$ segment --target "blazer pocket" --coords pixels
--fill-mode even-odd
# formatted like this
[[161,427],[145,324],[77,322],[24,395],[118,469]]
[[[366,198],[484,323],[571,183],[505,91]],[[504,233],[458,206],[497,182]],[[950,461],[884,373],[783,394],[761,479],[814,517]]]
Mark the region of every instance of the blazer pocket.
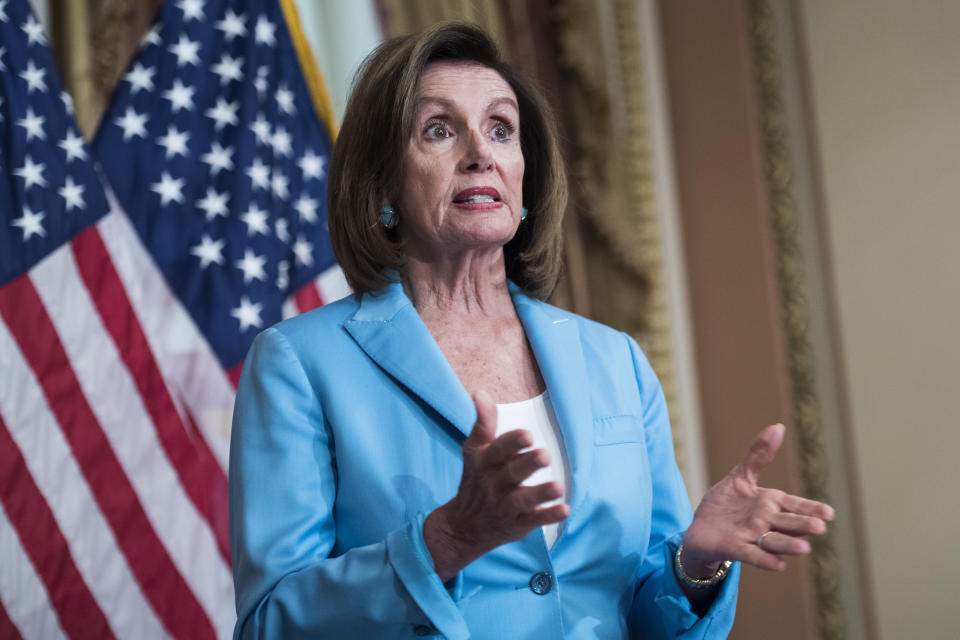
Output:
[[631,414],[623,414],[594,419],[594,445],[603,446],[632,443],[645,444],[645,436],[642,422],[635,416]]

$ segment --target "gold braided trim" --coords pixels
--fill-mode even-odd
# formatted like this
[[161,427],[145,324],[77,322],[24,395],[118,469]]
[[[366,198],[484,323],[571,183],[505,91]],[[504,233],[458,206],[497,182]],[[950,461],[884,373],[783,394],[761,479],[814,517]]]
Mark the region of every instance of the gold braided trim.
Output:
[[301,24],[298,11],[293,0],[279,0],[295,50],[313,102],[316,113],[326,127],[333,142],[336,138],[337,130],[330,98],[323,78]]
[[[786,333],[795,422],[804,490],[809,498],[827,501],[827,463],[822,444],[822,421],[815,383],[814,355],[809,334],[810,314],[804,286],[803,258],[797,236],[798,214],[793,192],[793,177],[787,138],[786,115],[781,93],[781,70],[775,43],[772,13],[767,0],[749,0],[748,17],[761,122],[764,159],[772,228],[775,236],[782,319]],[[833,536],[829,533],[812,539],[812,568],[817,601],[816,612],[820,640],[838,640],[845,637],[844,613],[839,591],[839,569]]]
[[[616,0],[613,5],[621,72],[622,93],[625,104],[626,125],[629,132],[627,172],[629,179],[626,186],[629,192],[626,202],[636,203],[637,207],[630,217],[638,236],[636,246],[618,248],[623,252],[632,251],[641,265],[649,286],[647,316],[647,328],[644,341],[648,356],[658,376],[671,413],[675,454],[682,469],[686,460],[681,426],[683,419],[677,398],[670,319],[664,280],[664,259],[662,247],[662,231],[654,197],[655,189],[651,171],[652,153],[650,149],[643,54],[639,42],[634,0]],[[615,242],[624,234],[614,234],[608,239]]]

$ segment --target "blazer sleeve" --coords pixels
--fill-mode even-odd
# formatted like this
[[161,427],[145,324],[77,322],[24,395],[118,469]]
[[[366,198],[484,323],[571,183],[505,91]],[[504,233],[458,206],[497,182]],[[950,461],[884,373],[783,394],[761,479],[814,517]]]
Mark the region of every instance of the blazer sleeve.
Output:
[[634,340],[626,335],[631,350],[643,408],[643,420],[652,486],[653,498],[651,533],[648,549],[640,568],[636,590],[628,620],[628,627],[633,638],[675,638],[685,640],[726,639],[732,627],[736,605],[740,563],[734,564],[709,610],[701,618],[694,613],[676,578],[673,568],[673,557],[693,516],[684,483],[676,463],[667,407],[661,387],[648,361]]
[[383,541],[335,555],[336,531],[333,512],[336,493],[336,464],[331,433],[325,421],[319,394],[313,389],[300,360],[282,331],[272,327],[261,334],[252,346],[241,377],[234,414],[229,467],[231,549],[238,618],[233,638],[324,638],[423,635],[436,629],[449,638],[467,638],[466,622],[438,577],[422,537],[422,517],[389,534]]

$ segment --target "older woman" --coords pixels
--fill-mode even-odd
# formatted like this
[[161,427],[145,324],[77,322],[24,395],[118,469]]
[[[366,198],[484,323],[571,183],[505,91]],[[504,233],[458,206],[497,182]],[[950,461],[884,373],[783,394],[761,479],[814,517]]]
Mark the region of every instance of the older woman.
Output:
[[250,352],[238,391],[230,465],[232,552],[237,591],[237,637],[412,638],[725,638],[733,622],[739,560],[774,571],[783,568],[782,556],[809,552],[805,535],[822,533],[833,511],[826,505],[758,487],[757,474],[772,458],[784,436],[780,425],[763,430],[743,462],[707,494],[693,517],[674,458],[667,411],[657,379],[637,344],[626,335],[544,303],[557,280],[565,181],[552,120],[540,96],[501,61],[488,37],[470,26],[445,25],[419,35],[386,42],[367,60],[356,83],[331,166],[329,224],[336,254],[357,294],[262,332]]

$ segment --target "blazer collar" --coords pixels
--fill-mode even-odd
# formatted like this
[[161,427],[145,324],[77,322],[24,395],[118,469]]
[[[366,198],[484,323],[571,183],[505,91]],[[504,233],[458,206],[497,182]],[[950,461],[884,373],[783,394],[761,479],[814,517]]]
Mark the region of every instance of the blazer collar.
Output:
[[[362,349],[383,369],[434,409],[465,436],[470,434],[476,419],[476,410],[470,397],[405,293],[400,282],[395,282],[378,291],[364,294],[358,308],[343,325]],[[528,297],[516,285],[508,281],[510,294],[549,392],[562,434],[572,476],[571,508],[575,508],[584,497],[592,460],[593,440],[593,423],[585,361],[579,336],[578,322],[571,314]]]
[[577,318],[570,313],[528,297],[511,282],[510,286],[514,304],[524,328],[550,395],[563,438],[572,477],[572,489],[568,500],[572,510],[576,508],[585,496],[593,458],[593,418],[590,400],[590,389]]

